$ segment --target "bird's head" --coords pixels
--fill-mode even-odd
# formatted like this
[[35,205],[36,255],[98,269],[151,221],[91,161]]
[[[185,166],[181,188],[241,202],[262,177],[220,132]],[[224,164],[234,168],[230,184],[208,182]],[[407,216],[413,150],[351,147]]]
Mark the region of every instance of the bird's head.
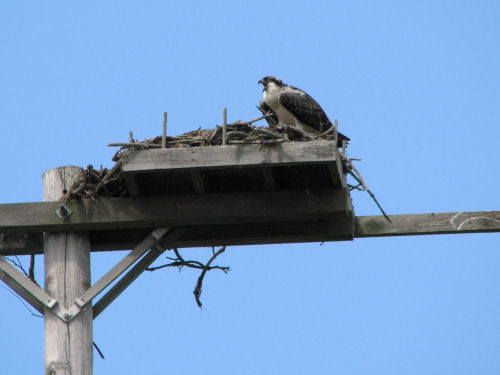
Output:
[[279,79],[275,77],[271,76],[267,76],[258,81],[258,84],[262,84],[263,86],[263,90],[267,90],[269,86],[274,86],[279,87],[283,86],[283,82]]

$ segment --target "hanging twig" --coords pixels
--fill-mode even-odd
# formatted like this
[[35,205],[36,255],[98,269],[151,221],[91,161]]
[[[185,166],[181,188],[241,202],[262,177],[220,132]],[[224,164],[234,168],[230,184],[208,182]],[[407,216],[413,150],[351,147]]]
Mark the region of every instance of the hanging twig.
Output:
[[217,269],[221,270],[225,273],[230,272],[230,267],[215,266],[211,266],[211,264],[215,259],[215,258],[226,250],[226,246],[222,246],[218,251],[213,253],[213,255],[207,263],[205,264],[195,260],[185,260],[176,248],[172,249],[176,257],[177,258],[168,257],[166,258],[174,262],[159,266],[146,268],[147,271],[153,271],[168,267],[178,267],[180,271],[184,267],[194,268],[197,269],[201,269],[202,271],[198,279],[197,283],[193,292],[197,305],[202,309],[202,304],[200,300],[202,289],[202,285],[206,272],[213,269]]
[[20,260],[18,256],[14,256],[14,260],[9,257],[4,258],[8,261],[22,272],[27,277],[33,282],[37,285],[39,285],[36,281],[35,277],[35,273],[34,269],[35,265],[35,255],[34,254],[30,255],[30,265],[28,271],[26,271]]
[[344,162],[345,161],[348,165],[348,172],[358,183],[358,185],[354,188],[360,190],[357,188],[361,185],[366,192],[367,192],[376,204],[379,209],[383,215],[388,221],[392,223],[391,219],[389,217],[385,212],[377,200],[375,196],[366,185],[361,176],[361,175],[357,169],[356,169],[351,160],[341,153],[340,156]]
[[[216,251],[203,269],[199,277],[195,288],[193,292],[194,295],[198,306],[201,310],[202,304],[200,300],[200,298],[202,291],[202,287],[203,279],[205,275],[208,270],[213,269],[213,266],[211,269],[210,265],[215,258],[226,250],[226,246],[222,246],[217,252]],[[227,268],[222,270],[226,273],[229,271],[229,267],[225,267]]]
[[97,351],[99,355],[102,359],[106,359],[105,358],[102,352],[96,343],[93,340],[93,345],[94,347]]
[[13,258],[7,257],[4,258],[11,263],[11,264],[17,268],[22,272],[23,272],[26,277],[29,277],[29,275],[26,271],[19,258],[17,257],[19,256],[13,256]]
[[361,184],[353,185],[347,184],[349,191],[355,190],[360,191],[365,191],[364,188],[362,188]]
[[30,313],[33,316],[41,318],[44,318],[44,316],[36,313],[32,311],[29,305],[24,302],[23,298],[18,295],[18,294],[8,287],[6,287],[2,285],[0,285],[0,287],[5,289],[14,295],[22,304]]
[[38,285],[38,284],[35,279],[35,270],[34,272],[35,264],[35,254],[31,254],[30,259],[30,263],[28,275],[29,279],[33,281],[34,283]]

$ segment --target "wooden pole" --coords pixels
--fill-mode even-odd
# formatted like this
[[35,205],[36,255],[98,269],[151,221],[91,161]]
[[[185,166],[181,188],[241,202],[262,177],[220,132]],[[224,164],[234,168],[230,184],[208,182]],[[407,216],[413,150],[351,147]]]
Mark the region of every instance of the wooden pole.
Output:
[[[45,285],[45,291],[55,298],[66,308],[73,304],[74,299],[80,296],[90,285],[90,243],[88,233],[84,232],[68,232],[66,233],[44,233]],[[89,303],[81,313],[68,323],[63,321],[50,310],[45,308],[45,375],[91,375],[93,371],[92,307]],[[44,173],[43,178],[44,201],[56,201],[61,198],[63,190],[68,189],[75,180],[82,175],[83,170],[78,167],[69,166],[49,170]]]
[[226,145],[227,129],[227,108],[224,108],[223,111],[223,130],[222,141],[222,145]]
[[164,149],[166,148],[166,141],[167,123],[167,112],[164,112],[163,125],[162,137],[162,141],[161,148]]

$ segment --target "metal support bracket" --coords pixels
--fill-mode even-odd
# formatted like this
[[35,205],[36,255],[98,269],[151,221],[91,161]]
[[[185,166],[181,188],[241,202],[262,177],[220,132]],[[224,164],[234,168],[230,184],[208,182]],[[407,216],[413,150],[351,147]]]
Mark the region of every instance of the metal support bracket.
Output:
[[[50,309],[62,320],[68,322],[77,316],[84,307],[136,262],[138,263],[102,297],[94,307],[94,318],[98,315],[134,280],[162,253],[173,244],[184,232],[185,228],[157,228],[99,280],[79,297],[75,299],[73,304],[66,310],[59,302],[7,262],[4,257],[0,256],[0,278],[19,295],[43,315],[45,306]],[[142,257],[144,258],[137,262]]]

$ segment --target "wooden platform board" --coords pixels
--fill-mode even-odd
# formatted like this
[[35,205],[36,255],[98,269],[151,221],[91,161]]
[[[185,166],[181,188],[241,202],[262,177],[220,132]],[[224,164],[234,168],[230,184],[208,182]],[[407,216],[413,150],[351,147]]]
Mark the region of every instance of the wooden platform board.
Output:
[[[73,201],[66,203],[73,213],[67,220],[60,220],[55,214],[58,202],[0,205],[0,233],[5,233],[11,245],[25,246],[17,249],[0,246],[0,253],[11,254],[41,252],[39,237],[42,232],[89,231],[93,251],[131,249],[155,227],[180,226],[186,227],[187,231],[178,241],[177,247],[258,244],[352,240],[354,232],[354,214],[337,148],[331,141],[287,142],[276,145],[235,145],[208,147],[155,149],[129,152],[122,159],[122,168],[131,194],[131,198],[113,198],[93,200]],[[18,236],[29,236],[30,241],[24,241]]]
[[190,148],[156,149],[132,152],[124,156],[122,168],[133,196],[148,196],[181,194],[239,192],[273,190],[322,189],[326,188],[345,187],[345,178],[334,142],[328,141],[313,141],[309,142],[292,142],[273,145],[236,145]]
[[[158,149],[133,152],[123,157],[123,169],[131,194],[137,196],[157,196],[183,194],[204,195],[237,193],[248,194],[265,191],[274,192],[280,197],[296,191],[297,196],[274,206],[274,210],[286,212],[288,207],[301,202],[304,212],[310,211],[310,205],[326,205],[336,203],[336,213],[327,218],[318,213],[302,220],[299,214],[288,215],[286,220],[279,219],[261,223],[251,219],[246,223],[230,223],[222,226],[214,225],[191,227],[179,242],[180,247],[205,246],[210,243],[217,245],[229,244],[234,245],[347,240],[352,240],[354,231],[354,214],[342,166],[335,143],[331,141],[313,141],[309,142],[292,142],[273,145],[234,145],[196,148]],[[335,192],[336,196],[328,201],[314,202],[322,192]]]

